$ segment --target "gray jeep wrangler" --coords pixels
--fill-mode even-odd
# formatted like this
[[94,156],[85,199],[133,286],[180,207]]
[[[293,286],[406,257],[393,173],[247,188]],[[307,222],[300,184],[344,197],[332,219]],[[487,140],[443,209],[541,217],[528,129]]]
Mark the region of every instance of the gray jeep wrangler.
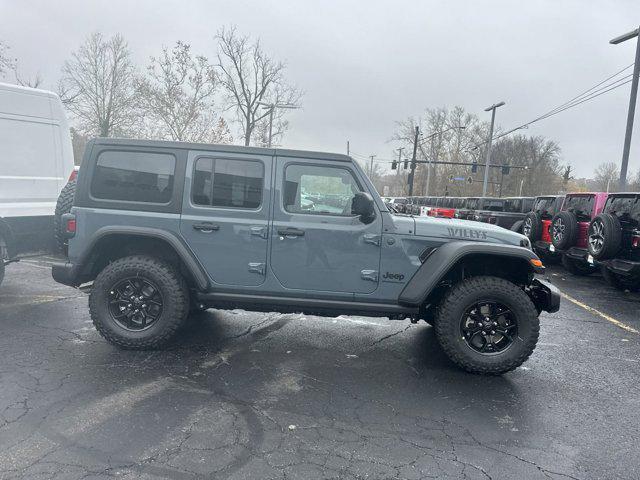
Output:
[[559,296],[554,287],[533,276],[545,270],[526,237],[499,227],[472,222],[391,214],[360,167],[348,156],[312,152],[170,142],[97,139],[88,144],[78,176],[74,207],[62,220],[68,238],[68,262],[53,266],[53,277],[57,282],[89,290],[89,312],[98,331],[109,341],[123,348],[157,348],[167,343],[184,323],[191,310],[212,307],[256,311],[299,312],[321,315],[366,315],[430,322],[445,353],[462,368],[477,373],[500,374],[520,366],[534,350],[539,334],[539,312],[559,309]]

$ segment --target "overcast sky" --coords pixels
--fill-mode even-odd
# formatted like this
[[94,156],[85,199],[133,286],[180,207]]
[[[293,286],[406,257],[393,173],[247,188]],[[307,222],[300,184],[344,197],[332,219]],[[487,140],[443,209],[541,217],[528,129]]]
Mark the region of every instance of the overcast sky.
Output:
[[[346,1],[262,0],[256,1],[70,0],[62,1],[0,0],[0,39],[8,43],[26,73],[41,72],[47,89],[56,86],[62,64],[88,35],[96,30],[108,35],[119,32],[126,37],[137,63],[143,64],[164,45],[171,45],[177,40],[187,41],[196,52],[215,57],[214,35],[221,26],[235,24],[241,32],[261,38],[264,48],[288,64],[288,78],[306,92],[303,110],[291,113],[291,128],[284,141],[286,147],[345,152],[347,139],[355,153],[390,158],[395,145],[388,143],[398,119],[420,115],[426,107],[459,106],[489,119],[483,108],[502,99],[508,104],[498,110],[497,122],[504,130],[521,124],[558,105],[633,62],[635,41],[613,46],[607,41],[640,25],[640,2],[636,0],[600,1],[512,1]],[[591,176],[594,166],[605,161],[620,162],[630,90],[630,84],[530,127],[525,133],[547,136],[561,144],[563,161],[572,165],[579,176]],[[631,152],[630,169],[640,170],[640,111]]]

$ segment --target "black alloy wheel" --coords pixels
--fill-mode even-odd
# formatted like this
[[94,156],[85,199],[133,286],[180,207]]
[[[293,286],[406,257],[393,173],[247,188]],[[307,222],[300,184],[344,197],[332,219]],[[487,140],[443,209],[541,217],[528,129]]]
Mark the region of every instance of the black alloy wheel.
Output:
[[509,308],[496,301],[483,300],[475,303],[466,309],[461,319],[460,328],[462,336],[467,346],[476,352],[485,355],[494,355],[506,351],[513,343],[518,334],[518,327],[516,318]]
[[151,327],[162,314],[164,306],[164,300],[160,290],[151,280],[139,277],[131,277],[120,280],[112,286],[107,297],[108,309],[112,319],[121,327],[130,331],[142,331]]

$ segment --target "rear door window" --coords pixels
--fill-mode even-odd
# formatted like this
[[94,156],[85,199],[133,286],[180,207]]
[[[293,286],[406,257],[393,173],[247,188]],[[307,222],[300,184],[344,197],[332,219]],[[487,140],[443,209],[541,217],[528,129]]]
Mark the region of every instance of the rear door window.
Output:
[[151,153],[136,151],[112,151],[108,150],[102,152],[98,157],[91,184],[91,194],[94,198],[110,200],[164,204],[168,204],[171,200],[174,185],[175,165],[176,161],[174,155],[161,153]]
[[264,167],[262,162],[251,160],[229,159],[203,157],[196,160],[193,175],[192,200],[195,205],[229,208],[257,209],[262,205],[264,174]]
[[593,210],[595,199],[594,195],[578,195],[574,196],[570,196],[566,197],[563,209],[570,212],[574,213],[579,223],[580,222],[587,222],[591,220],[591,214]]

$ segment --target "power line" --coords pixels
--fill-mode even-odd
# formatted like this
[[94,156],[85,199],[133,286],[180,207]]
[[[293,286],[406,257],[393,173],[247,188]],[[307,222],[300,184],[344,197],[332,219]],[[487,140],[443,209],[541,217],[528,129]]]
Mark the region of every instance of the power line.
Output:
[[[507,131],[493,137],[492,139],[496,140],[512,133],[518,130],[524,129],[537,122],[545,119],[598,97],[603,94],[627,84],[631,82],[630,75],[625,76],[606,85],[602,85],[634,65],[632,63],[585,91],[569,100],[526,123],[520,125]],[[483,141],[471,148],[475,149],[486,144],[488,140]]]

